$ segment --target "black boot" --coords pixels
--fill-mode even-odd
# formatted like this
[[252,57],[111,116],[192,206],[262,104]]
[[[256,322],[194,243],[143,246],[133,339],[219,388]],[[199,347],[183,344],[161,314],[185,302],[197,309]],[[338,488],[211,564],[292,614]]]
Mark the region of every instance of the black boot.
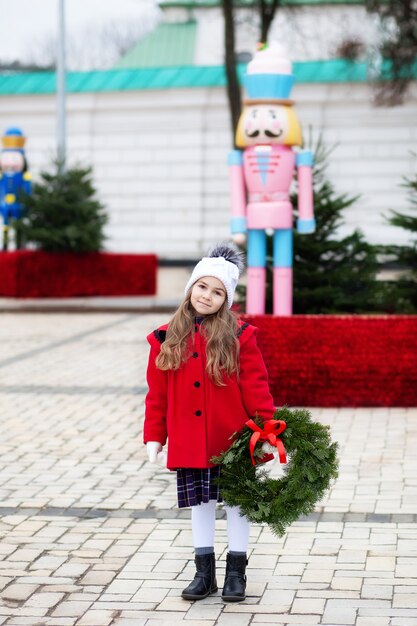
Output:
[[206,598],[209,595],[218,591],[215,569],[215,557],[214,553],[203,555],[195,555],[195,562],[197,571],[193,580],[187,588],[182,591],[182,598],[188,600],[198,600]]
[[245,600],[246,578],[245,572],[247,563],[248,563],[246,555],[233,555],[229,553],[227,555],[225,580],[222,595],[222,600],[226,602],[239,602]]

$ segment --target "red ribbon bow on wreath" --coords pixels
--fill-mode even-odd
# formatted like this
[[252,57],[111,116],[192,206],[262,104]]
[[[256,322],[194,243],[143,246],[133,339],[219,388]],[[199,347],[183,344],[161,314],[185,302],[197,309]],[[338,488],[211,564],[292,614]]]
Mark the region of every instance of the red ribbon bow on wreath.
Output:
[[254,421],[250,419],[245,423],[249,428],[254,431],[249,443],[249,447],[251,456],[252,464],[256,465],[253,454],[255,449],[256,443],[259,441],[268,441],[271,445],[276,447],[279,457],[281,463],[287,463],[286,452],[282,440],[277,437],[286,429],[286,422],[281,420],[276,420],[272,419],[265,421],[263,429],[257,425]]

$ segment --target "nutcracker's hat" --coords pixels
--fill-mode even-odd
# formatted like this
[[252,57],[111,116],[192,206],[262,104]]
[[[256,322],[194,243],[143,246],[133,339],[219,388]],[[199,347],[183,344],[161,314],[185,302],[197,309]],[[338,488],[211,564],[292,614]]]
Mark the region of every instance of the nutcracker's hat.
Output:
[[245,101],[246,104],[259,104],[271,102],[277,104],[292,105],[293,101],[289,99],[295,80],[292,70],[292,65],[283,48],[280,44],[273,42],[268,46],[262,47],[254,56],[253,60],[248,64],[246,73],[244,76],[244,84],[248,97]]
[[20,129],[15,127],[12,127],[7,129],[2,137],[3,150],[15,150],[19,151],[23,153],[26,140],[26,138]]

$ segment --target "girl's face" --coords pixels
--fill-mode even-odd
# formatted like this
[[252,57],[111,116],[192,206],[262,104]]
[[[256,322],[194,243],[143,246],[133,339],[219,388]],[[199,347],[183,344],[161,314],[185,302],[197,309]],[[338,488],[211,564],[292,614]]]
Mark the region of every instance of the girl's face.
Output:
[[225,288],[222,282],[218,279],[212,276],[208,276],[200,279],[195,282],[192,288],[190,302],[197,314],[204,316],[211,315],[217,313],[225,301],[227,296]]

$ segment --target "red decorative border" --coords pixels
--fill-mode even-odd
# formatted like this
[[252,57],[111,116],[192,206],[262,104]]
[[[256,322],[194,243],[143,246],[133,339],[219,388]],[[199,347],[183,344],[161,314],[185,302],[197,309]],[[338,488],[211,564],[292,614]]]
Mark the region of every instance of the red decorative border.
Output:
[[277,317],[267,315],[263,316],[245,316],[246,320],[258,327],[258,341],[269,372],[271,392],[277,405],[331,407],[397,407],[417,406],[417,316],[307,316]]
[[154,295],[156,290],[157,257],[153,255],[131,254],[101,253],[72,254],[68,253],[52,253],[26,250],[0,254],[0,296],[24,298],[59,298],[85,296]]

